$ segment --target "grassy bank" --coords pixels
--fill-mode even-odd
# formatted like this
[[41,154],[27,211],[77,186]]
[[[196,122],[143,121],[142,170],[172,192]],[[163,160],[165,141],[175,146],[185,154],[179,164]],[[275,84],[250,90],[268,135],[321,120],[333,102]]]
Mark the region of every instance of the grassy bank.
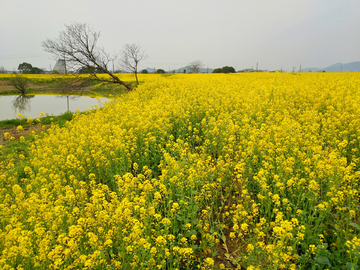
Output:
[[[47,93],[64,94],[64,91],[67,91],[65,86],[67,82],[73,80],[73,75],[45,74],[25,74],[21,76],[26,77],[29,81],[29,85],[26,91],[29,94],[42,94]],[[113,96],[117,96],[126,93],[127,89],[123,86],[114,84],[101,83],[94,81],[89,83],[82,89],[77,90],[79,91],[74,91],[73,95],[101,96],[106,97]],[[13,75],[9,74],[0,74],[0,95],[16,95],[20,92],[13,87],[12,87],[9,80]],[[136,83],[132,74],[115,74],[131,85],[135,88],[136,87]],[[106,78],[106,75],[100,75],[98,76]],[[85,77],[87,75],[82,75]],[[140,83],[144,82],[142,80]]]
[[[60,127],[64,126],[65,122],[71,120],[74,114],[70,112],[66,112],[58,116],[45,116],[41,118],[41,123],[45,125],[48,125],[52,123],[58,124]],[[26,118],[19,118],[15,119],[5,120],[0,121],[0,128],[7,128],[16,127],[20,125],[26,128],[30,126],[29,124],[29,120]]]

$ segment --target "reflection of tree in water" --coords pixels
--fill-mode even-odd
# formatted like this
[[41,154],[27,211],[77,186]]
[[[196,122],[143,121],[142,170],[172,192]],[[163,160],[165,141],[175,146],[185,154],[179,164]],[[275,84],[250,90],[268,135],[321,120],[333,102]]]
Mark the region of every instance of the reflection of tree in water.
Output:
[[68,96],[57,95],[56,98],[66,98],[67,100],[67,109],[68,113],[70,110],[70,106],[69,102],[70,104],[69,100],[77,100],[82,96],[72,96],[66,95]]
[[58,95],[55,97],[60,98],[66,98],[67,100],[67,111],[70,112],[70,107],[69,100],[77,100],[83,95],[84,91],[84,87],[87,85],[88,81],[85,79],[78,77],[80,78],[74,77],[76,78],[71,78],[67,80],[64,80],[61,86],[61,89],[59,90],[62,95]]
[[19,95],[19,96],[15,98],[16,99],[12,101],[12,106],[14,109],[16,114],[18,112],[24,114],[25,112],[29,112],[31,109],[30,103],[30,99],[35,97],[35,95]]

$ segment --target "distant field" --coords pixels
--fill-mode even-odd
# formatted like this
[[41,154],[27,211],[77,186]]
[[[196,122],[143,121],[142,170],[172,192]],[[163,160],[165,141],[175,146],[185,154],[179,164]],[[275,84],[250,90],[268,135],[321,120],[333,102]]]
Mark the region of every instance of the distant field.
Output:
[[[358,269],[360,254],[360,151],[360,73],[316,73],[311,74],[267,73],[246,74],[211,74],[139,75],[142,84],[134,91],[121,96],[100,109],[76,115],[61,128],[54,124],[43,133],[20,139],[21,147],[11,152],[0,149],[0,269],[251,269]],[[35,75],[35,80],[49,80],[49,75]],[[13,140],[8,133],[6,140]]]

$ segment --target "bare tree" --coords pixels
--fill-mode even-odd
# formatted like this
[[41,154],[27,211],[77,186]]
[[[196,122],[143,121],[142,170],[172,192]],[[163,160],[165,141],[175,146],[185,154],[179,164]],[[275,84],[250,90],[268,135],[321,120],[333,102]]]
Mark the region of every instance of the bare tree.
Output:
[[138,71],[137,70],[139,62],[148,58],[148,55],[144,52],[146,51],[141,49],[140,45],[136,44],[126,44],[124,47],[121,61],[124,68],[125,69],[135,74],[136,81],[137,85],[139,84],[137,75]]
[[[75,22],[69,25],[65,25],[66,29],[60,32],[58,38],[48,39],[42,42],[44,50],[55,55],[59,59],[64,59],[66,62],[67,70],[72,70],[73,72],[77,72],[82,69],[88,70],[91,79],[98,81],[119,84],[125,86],[129,91],[133,89],[131,85],[121,80],[111,72],[107,66],[117,58],[117,55],[111,55],[97,45],[98,40],[100,36],[100,32],[96,32],[92,27],[87,24],[79,23]],[[108,75],[108,78],[103,78],[98,76],[98,73],[104,73]]]
[[26,94],[26,90],[29,84],[29,79],[26,77],[22,75],[18,74],[13,74],[9,80],[10,84],[16,88],[22,95],[24,95]]
[[198,73],[201,67],[205,65],[199,60],[197,60],[190,63],[190,68],[191,72],[196,73]]

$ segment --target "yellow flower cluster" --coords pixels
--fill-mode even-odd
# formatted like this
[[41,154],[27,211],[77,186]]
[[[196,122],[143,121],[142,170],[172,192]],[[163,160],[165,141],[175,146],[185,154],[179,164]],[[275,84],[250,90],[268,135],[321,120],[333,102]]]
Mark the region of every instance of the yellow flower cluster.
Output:
[[360,75],[356,73],[312,74],[243,74],[141,75],[139,80],[144,81],[136,90],[85,114],[78,114],[62,128],[54,125],[42,135],[35,135],[33,140],[23,140],[27,150],[26,155],[19,156],[16,152],[6,155],[0,151],[0,269],[203,269],[224,268],[224,258],[217,258],[216,253],[225,246],[228,250],[227,259],[243,269],[284,269],[309,268],[321,254],[340,254],[337,260],[329,262],[334,266],[339,261],[357,263],[359,245],[357,227],[359,223],[360,155],[359,151],[360,131]]

